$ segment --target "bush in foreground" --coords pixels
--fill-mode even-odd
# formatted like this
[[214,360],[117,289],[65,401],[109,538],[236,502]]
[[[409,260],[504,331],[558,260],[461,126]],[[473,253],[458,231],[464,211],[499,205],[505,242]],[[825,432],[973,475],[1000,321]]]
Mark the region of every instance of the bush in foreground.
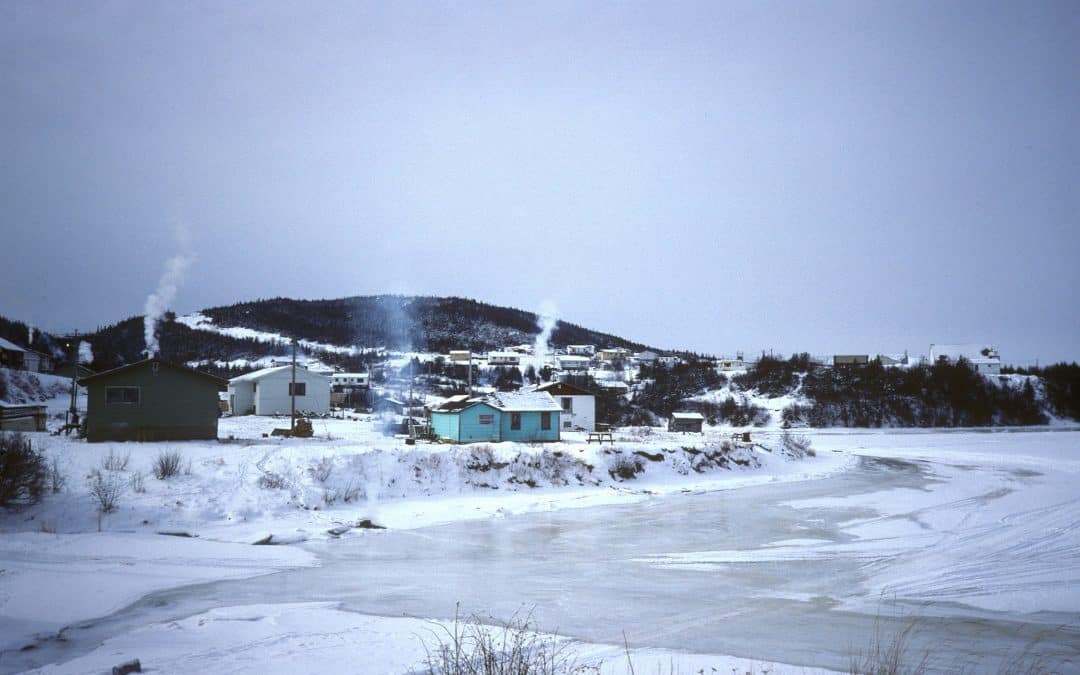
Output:
[[571,675],[595,671],[577,666],[565,642],[560,642],[556,636],[543,636],[535,631],[530,614],[523,617],[516,615],[506,622],[495,625],[485,625],[476,615],[466,620],[457,615],[452,625],[433,628],[431,641],[425,643],[427,672],[431,675]]
[[156,479],[162,480],[179,474],[182,466],[182,457],[179,451],[164,451],[158,454],[153,466],[153,472]]
[[37,503],[46,489],[48,469],[45,457],[33,449],[31,440],[19,433],[0,433],[0,507],[9,508],[17,508]]

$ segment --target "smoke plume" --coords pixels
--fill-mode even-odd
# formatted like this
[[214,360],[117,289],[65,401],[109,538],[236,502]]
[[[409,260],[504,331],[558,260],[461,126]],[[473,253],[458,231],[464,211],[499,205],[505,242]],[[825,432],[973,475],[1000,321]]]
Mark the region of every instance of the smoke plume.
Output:
[[557,323],[557,318],[558,310],[554,303],[550,301],[545,301],[541,303],[540,310],[537,315],[537,324],[541,332],[536,336],[534,347],[534,356],[542,358],[550,351],[548,343]]
[[32,345],[34,337],[35,329],[33,325],[28,325],[28,340],[27,345],[30,346]]
[[152,357],[158,354],[160,350],[157,335],[158,323],[173,301],[187,270],[194,261],[194,255],[189,252],[189,234],[183,225],[177,227],[176,236],[182,252],[167,260],[156,290],[147,297],[144,309],[144,333],[147,357]]
[[93,362],[93,354],[90,343],[84,341],[80,341],[78,351],[78,362],[81,364],[89,364]]

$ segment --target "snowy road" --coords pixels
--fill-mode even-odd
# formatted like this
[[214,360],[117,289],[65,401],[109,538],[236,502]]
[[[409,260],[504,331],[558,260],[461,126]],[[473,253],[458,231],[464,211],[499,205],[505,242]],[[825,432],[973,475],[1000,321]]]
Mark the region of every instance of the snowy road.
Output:
[[171,621],[219,607],[328,600],[352,611],[383,616],[450,617],[459,601],[463,610],[505,617],[530,606],[543,629],[595,643],[620,644],[624,633],[632,647],[657,647],[846,670],[853,654],[867,648],[878,633],[889,637],[915,621],[911,652],[929,651],[931,670],[996,671],[1003,662],[1028,650],[1062,673],[1080,669],[1080,435],[1074,431],[1021,433],[823,433],[814,436],[815,448],[859,454],[858,466],[839,475],[814,481],[771,484],[720,492],[665,496],[627,505],[528,514],[396,532],[366,532],[346,539],[306,544],[324,564],[249,580],[227,581],[154,594],[110,617],[67,632],[67,644],[45,646],[36,658],[67,660],[94,648],[102,640],[156,622]]

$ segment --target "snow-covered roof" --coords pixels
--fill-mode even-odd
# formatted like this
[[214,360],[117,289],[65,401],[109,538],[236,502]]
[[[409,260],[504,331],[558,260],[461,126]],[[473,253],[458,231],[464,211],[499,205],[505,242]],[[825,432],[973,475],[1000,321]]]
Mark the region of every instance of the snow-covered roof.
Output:
[[520,392],[499,392],[488,396],[488,402],[495,407],[503,411],[522,412],[528,411],[553,412],[558,412],[562,409],[548,392],[527,391]]
[[488,353],[488,358],[519,358],[519,354],[515,352],[501,351],[493,351]]
[[[266,368],[232,378],[228,381],[231,383],[256,381],[277,373],[291,369],[292,365],[285,365]],[[311,371],[298,365],[297,368],[297,375],[301,376],[306,373],[308,376],[323,377],[327,377]]]
[[572,362],[587,362],[591,360],[585,356],[574,355],[560,355],[556,358],[561,361]]
[[0,348],[7,351],[11,351],[26,352],[27,350],[5,339],[0,338]]
[[672,412],[671,417],[675,419],[698,420],[704,420],[704,416],[699,413],[693,412]]

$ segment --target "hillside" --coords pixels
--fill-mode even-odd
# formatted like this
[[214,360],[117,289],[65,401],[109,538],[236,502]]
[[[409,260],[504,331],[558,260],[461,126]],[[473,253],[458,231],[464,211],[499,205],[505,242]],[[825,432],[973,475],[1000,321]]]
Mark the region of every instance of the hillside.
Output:
[[[267,299],[201,310],[219,331],[195,330],[169,313],[158,327],[162,356],[173,361],[230,361],[288,354],[288,339],[296,338],[312,346],[307,351],[317,352],[324,361],[346,368],[358,367],[366,358],[365,349],[446,353],[453,348],[485,352],[519,344],[532,344],[541,331],[537,314],[461,298],[378,295],[325,300]],[[144,348],[142,317],[134,317],[100,329],[87,337],[94,350],[96,370],[137,360]],[[557,321],[549,341],[554,347],[580,343],[643,350],[646,345],[563,321]],[[266,335],[280,336],[280,340],[266,339]]]

